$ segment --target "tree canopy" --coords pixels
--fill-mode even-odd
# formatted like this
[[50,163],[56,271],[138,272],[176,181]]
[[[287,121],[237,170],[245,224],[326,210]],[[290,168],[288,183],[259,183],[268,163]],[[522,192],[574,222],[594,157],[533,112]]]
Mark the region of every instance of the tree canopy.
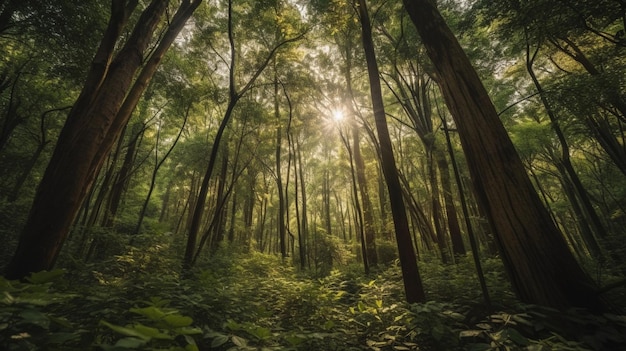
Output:
[[623,313],[626,269],[626,68],[626,5],[620,0],[393,1],[363,0],[221,0],[100,0],[82,3],[0,0],[0,239],[1,299],[0,304],[0,346],[8,350],[60,349],[297,350],[618,349],[626,345]]

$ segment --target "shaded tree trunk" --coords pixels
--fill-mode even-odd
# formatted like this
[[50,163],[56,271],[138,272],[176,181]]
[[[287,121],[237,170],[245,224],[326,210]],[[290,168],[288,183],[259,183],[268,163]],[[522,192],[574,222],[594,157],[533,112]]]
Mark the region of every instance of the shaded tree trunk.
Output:
[[385,114],[378,68],[371,33],[371,26],[365,0],[358,0],[357,4],[362,30],[362,39],[367,63],[372,101],[380,146],[382,166],[387,185],[391,206],[396,238],[401,266],[406,297],[409,303],[421,302],[425,301],[425,295],[418,269],[416,257],[412,242],[400,183],[394,157]]
[[140,97],[157,68],[162,58],[184,25],[201,1],[183,1],[157,45],[146,62],[143,56],[154,41],[153,35],[161,21],[169,2],[164,0],[153,0],[142,13],[131,35],[112,61],[113,52],[120,34],[137,1],[131,1],[127,8],[125,1],[113,1],[111,17],[108,28],[97,52],[83,90],[67,119],[54,152],[40,184],[15,254],[7,268],[6,277],[10,279],[22,278],[32,272],[51,269],[69,232],[70,227],[115,141],[126,124]]
[[593,283],[579,265],[534,189],[486,91],[467,57],[433,2],[429,0],[403,0],[405,7],[419,34],[436,71],[438,82],[445,100],[455,120],[470,170],[476,195],[495,233],[503,261],[511,279],[514,288],[521,300],[563,309],[573,306],[587,307],[598,311],[606,309],[604,302],[596,295]]

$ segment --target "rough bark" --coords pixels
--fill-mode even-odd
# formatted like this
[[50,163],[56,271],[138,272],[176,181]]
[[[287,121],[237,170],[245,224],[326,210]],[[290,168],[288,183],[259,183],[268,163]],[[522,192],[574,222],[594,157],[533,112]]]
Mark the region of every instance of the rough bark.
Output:
[[[54,152],[40,184],[15,254],[6,271],[6,277],[11,279],[22,278],[32,272],[51,269],[82,203],[92,186],[95,178],[112,147],[128,120],[130,114],[163,56],[189,17],[201,1],[184,1],[175,15],[167,31],[148,60],[144,65],[144,56],[153,40],[153,36],[169,3],[164,0],[153,0],[143,12],[129,38],[109,65],[103,68],[95,62],[102,51],[105,57],[110,57],[119,32],[109,37],[109,30],[106,32],[83,90],[65,124]],[[121,8],[124,15],[129,8],[125,2],[114,0],[112,15],[109,25],[121,30],[120,25],[124,23],[124,17],[118,15]],[[141,66],[145,65],[138,76],[134,79]]]
[[596,294],[591,280],[579,265],[534,189],[485,89],[466,55],[432,1],[426,0],[404,0],[405,7],[419,34],[436,71],[437,79],[447,105],[455,121],[471,174],[475,193],[494,231],[504,263],[516,292],[522,301],[560,308],[575,306],[586,307],[596,310],[602,310],[606,307]]

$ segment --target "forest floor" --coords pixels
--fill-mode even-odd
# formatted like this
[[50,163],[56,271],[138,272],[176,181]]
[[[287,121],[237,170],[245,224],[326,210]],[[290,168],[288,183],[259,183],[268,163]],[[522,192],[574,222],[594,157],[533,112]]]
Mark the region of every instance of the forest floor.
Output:
[[344,265],[322,277],[298,271],[275,256],[254,253],[246,254],[224,251],[197,265],[191,279],[181,279],[178,273],[179,262],[161,253],[165,248],[156,246],[148,250],[131,250],[128,254],[97,264],[74,263],[73,267],[34,275],[29,283],[0,280],[0,350],[355,350],[626,350],[626,316],[614,314],[595,315],[582,310],[558,311],[543,307],[518,303],[511,293],[498,260],[490,259],[483,261],[492,302],[488,306],[482,296],[470,259],[463,259],[455,265],[444,266],[437,262],[421,261],[420,267],[429,302],[410,305],[405,302],[400,271],[396,264],[378,267],[375,272],[366,276],[359,265]]

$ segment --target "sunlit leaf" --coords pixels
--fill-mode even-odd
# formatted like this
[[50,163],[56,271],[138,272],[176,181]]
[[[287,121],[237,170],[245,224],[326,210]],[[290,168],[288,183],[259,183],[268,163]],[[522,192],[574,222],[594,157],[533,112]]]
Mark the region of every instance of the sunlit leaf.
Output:
[[120,334],[128,336],[137,337],[143,340],[150,340],[150,337],[144,334],[133,328],[120,326],[109,323],[105,321],[100,321],[100,324],[104,325],[108,327],[114,331]]
[[160,330],[156,328],[150,327],[140,324],[135,324],[134,326],[133,324],[133,329],[146,336],[157,339],[172,340],[173,340],[173,337],[160,331]]
[[236,346],[243,347],[247,346],[247,340],[238,336],[234,335],[231,338],[231,340]]
[[176,314],[174,315],[168,315],[163,318],[164,321],[170,326],[175,328],[180,327],[185,327],[191,325],[193,322],[193,318]]

